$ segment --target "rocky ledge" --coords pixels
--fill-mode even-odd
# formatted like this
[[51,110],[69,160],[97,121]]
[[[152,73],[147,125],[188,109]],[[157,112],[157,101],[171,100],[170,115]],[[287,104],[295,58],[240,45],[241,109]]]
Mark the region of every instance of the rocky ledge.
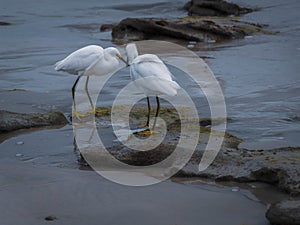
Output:
[[230,18],[206,18],[194,16],[188,16],[183,18],[170,19],[152,18],[128,18],[123,20],[112,28],[112,36],[114,40],[132,40],[163,39],[175,39],[188,41],[209,42],[213,41],[214,42],[240,38],[257,33],[271,33],[264,29],[265,25],[251,23],[245,22]]
[[184,9],[188,11],[189,15],[210,16],[224,16],[233,15],[237,16],[243,14],[248,13],[253,11],[253,9],[248,8],[239,6],[239,5],[221,0],[190,0],[184,7]]
[[300,173],[298,168],[300,161],[299,155],[300,147],[285,147],[287,148],[254,151],[250,150],[241,150],[237,148],[222,148],[218,155],[209,168],[202,172],[198,172],[196,166],[203,153],[200,152],[196,153],[189,165],[186,166],[177,176],[194,176],[212,179],[216,181],[254,182],[257,181],[271,184],[292,195],[300,195]]
[[[175,175],[179,177],[196,177],[210,179],[219,182],[224,181],[247,182],[255,182],[255,181],[268,183],[278,187],[283,191],[295,196],[300,194],[300,170],[299,172],[300,159],[299,155],[300,151],[300,147],[284,147],[269,149],[245,149],[242,140],[228,133],[219,133],[224,136],[224,142],[213,163],[204,171],[198,171],[198,166],[208,142],[211,132],[215,132],[210,129],[210,119],[200,119],[198,125],[201,133],[197,147],[189,163]],[[162,107],[160,117],[167,123],[167,134],[162,143],[155,148],[149,151],[135,151],[125,146],[119,142],[115,142],[114,145],[107,148],[112,155],[119,160],[130,165],[143,166],[151,165],[161,161],[171,154],[177,145],[181,134],[181,122],[175,109],[166,107]],[[143,116],[147,113],[144,106],[131,112],[130,117],[132,126],[136,127],[147,119]],[[106,128],[101,127],[101,132],[111,132],[110,123],[110,109],[106,108],[107,114],[96,117],[96,124],[105,124]],[[220,122],[224,121],[224,117]],[[100,159],[102,162],[106,160]]]
[[266,213],[266,216],[272,225],[299,225],[300,223],[300,200],[286,200],[281,202],[274,204],[271,205]]
[[64,125],[68,122],[65,116],[60,112],[37,113],[32,113],[30,114],[11,112],[3,110],[0,110],[0,133],[4,133],[17,130],[20,129],[32,128],[36,127],[49,126],[60,125]]
[[0,26],[7,26],[12,25],[12,24],[8,22],[0,21]]

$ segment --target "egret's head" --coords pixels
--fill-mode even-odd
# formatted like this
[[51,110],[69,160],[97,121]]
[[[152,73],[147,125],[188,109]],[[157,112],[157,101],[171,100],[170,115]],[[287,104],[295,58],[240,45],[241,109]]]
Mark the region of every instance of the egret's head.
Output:
[[126,45],[126,52],[128,59],[129,63],[133,63],[132,62],[138,55],[138,51],[135,43],[130,43]]
[[116,58],[119,60],[120,60],[126,64],[127,66],[128,64],[126,60],[125,61],[118,49],[113,47],[109,47],[105,49],[106,54],[109,54],[111,57]]

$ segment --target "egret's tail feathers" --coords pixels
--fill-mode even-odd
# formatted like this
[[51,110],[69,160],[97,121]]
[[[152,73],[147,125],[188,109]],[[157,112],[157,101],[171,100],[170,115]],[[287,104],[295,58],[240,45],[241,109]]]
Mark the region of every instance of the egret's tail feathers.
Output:
[[80,75],[81,71],[77,70],[76,69],[71,67],[67,64],[66,65],[65,60],[61,60],[61,61],[56,62],[54,66],[56,66],[53,68],[57,71],[61,71],[66,72],[70,74],[76,75]]
[[175,81],[171,81],[171,86],[175,89],[177,90],[181,89],[180,85],[176,82]]
[[166,88],[166,92],[168,92],[164,94],[171,96],[176,96],[177,94],[177,92],[180,88],[181,90],[181,88],[177,82],[173,81],[168,81],[169,85],[170,86]]
[[62,60],[57,62],[56,62],[54,66],[56,66],[53,68],[57,71],[61,71],[63,66],[62,64]]

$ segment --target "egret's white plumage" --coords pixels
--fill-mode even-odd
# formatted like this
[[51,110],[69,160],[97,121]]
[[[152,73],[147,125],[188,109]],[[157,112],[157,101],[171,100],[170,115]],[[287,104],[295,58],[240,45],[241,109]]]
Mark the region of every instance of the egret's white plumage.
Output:
[[[75,82],[72,88],[72,95],[74,100],[76,86],[81,76],[87,76],[85,86],[85,90],[87,94],[88,98],[93,110],[95,109],[90,96],[88,92],[88,84],[89,76],[94,75],[98,76],[102,76],[112,72],[114,72],[121,68],[121,60],[126,64],[128,63],[122,58],[120,53],[118,49],[111,47],[103,49],[101,46],[94,45],[90,45],[79,49],[72,53],[62,60],[57,62],[55,65],[55,70],[59,71],[63,71],[71,74],[78,75],[78,77]],[[76,114],[76,105],[74,101],[74,107]]]
[[79,49],[72,53],[62,60],[57,62],[55,65],[55,70],[58,71],[63,71],[71,74],[78,75],[83,75],[83,74],[89,66],[97,60],[101,59],[103,56],[104,49],[100,46],[94,45],[90,45]]
[[156,96],[163,95],[174,96],[177,94],[177,90],[181,87],[172,79],[172,75],[167,67],[159,57],[153,54],[138,55],[137,49],[135,44],[131,43],[126,46],[126,51],[128,58],[130,66],[130,70],[131,78],[135,83],[139,89],[140,89],[144,92],[146,96]]
[[123,62],[119,50],[113,47],[109,47],[104,49],[100,46],[94,45],[90,45],[77,50],[69,55],[63,60],[59,61],[55,64],[55,70],[67,72],[71,74],[78,75],[84,75],[86,76],[95,75],[99,76],[104,75],[120,68],[121,64],[120,58]]
[[130,67],[130,72],[131,78],[136,86],[147,96],[148,108],[148,114],[146,126],[149,130],[150,110],[150,105],[149,96],[156,96],[157,106],[155,121],[153,127],[154,128],[156,120],[158,116],[160,108],[160,105],[158,96],[163,95],[173,96],[177,95],[177,91],[181,88],[172,78],[172,74],[167,67],[159,57],[153,54],[138,55],[137,46],[133,43],[131,43],[126,46],[126,52]]

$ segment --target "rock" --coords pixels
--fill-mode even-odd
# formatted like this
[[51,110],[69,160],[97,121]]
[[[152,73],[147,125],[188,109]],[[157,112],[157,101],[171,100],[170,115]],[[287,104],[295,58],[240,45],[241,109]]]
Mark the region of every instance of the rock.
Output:
[[258,180],[264,182],[272,184],[275,184],[279,182],[281,177],[283,177],[285,174],[284,170],[282,170],[278,168],[267,167],[263,167],[261,168],[257,169],[259,170],[252,171],[252,175]]
[[102,32],[106,32],[111,31],[114,26],[114,24],[102,24],[100,28],[101,33]]
[[8,22],[6,22],[0,21],[0,26],[7,26],[12,24]]
[[258,151],[254,152],[245,150],[243,151],[233,148],[230,149],[226,148],[222,148],[217,157],[208,169],[200,173],[194,168],[188,167],[183,169],[184,172],[196,176],[213,179],[217,181],[255,182],[254,181],[269,183],[292,195],[296,195],[300,193],[300,173],[298,167],[300,163],[299,155],[300,147],[296,148],[288,148],[268,150],[262,152]]
[[44,220],[49,221],[53,221],[57,219],[58,218],[52,215],[50,215],[44,218],[46,219]]
[[114,40],[134,40],[157,39],[176,39],[188,41],[207,42],[212,42],[221,41],[245,37],[254,33],[266,33],[268,32],[263,30],[261,25],[248,23],[228,18],[229,19],[219,19],[209,20],[198,17],[183,17],[185,18],[171,19],[149,18],[128,18],[123,20],[112,28],[112,36]]
[[18,145],[23,145],[25,143],[23,141],[19,141],[15,143]]
[[184,7],[184,9],[188,11],[189,15],[210,16],[223,16],[234,15],[236,16],[247,13],[252,12],[253,10],[249,8],[241,7],[239,5],[221,0],[191,0],[191,1],[187,3]]
[[[216,181],[253,182],[262,182],[271,184],[292,195],[296,195],[300,193],[300,173],[299,169],[300,161],[299,155],[300,151],[300,147],[288,147],[276,149],[240,149],[237,147],[241,145],[242,140],[226,132],[224,136],[224,140],[220,150],[217,156],[213,162],[206,170],[199,172],[198,167],[209,138],[211,128],[203,126],[209,126],[212,121],[208,118],[200,118],[198,123],[201,132],[198,144],[188,164],[179,171],[175,176],[182,177],[197,177],[204,178]],[[161,107],[160,116],[165,122],[167,126],[167,134],[160,145],[153,149],[148,151],[137,151],[130,148],[117,141],[113,145],[106,148],[108,152],[116,158],[124,163],[137,166],[145,166],[152,165],[161,161],[169,156],[177,145],[181,134],[181,124],[179,116],[176,110],[171,107]],[[147,107],[134,107],[130,114],[130,118],[132,129],[146,121]],[[96,115],[96,124],[106,124],[106,126],[101,126],[102,133],[111,132],[110,117],[111,113],[109,108],[102,108],[108,113]],[[107,168],[110,166],[106,155],[100,155],[99,159],[102,164],[108,162]],[[90,160],[96,160],[96,156],[91,153],[98,150],[98,145],[94,149],[90,149]],[[220,118],[220,119],[217,124],[225,120]],[[89,139],[94,140],[91,136]]]
[[287,200],[274,204],[272,204],[267,211],[266,214],[267,219],[269,220],[272,225],[300,225],[300,200]]
[[11,112],[3,110],[0,110],[0,133],[10,132],[15,130],[29,128],[45,126],[64,125],[68,122],[64,115],[60,112],[51,112],[42,114],[40,113],[36,113],[28,114]]

